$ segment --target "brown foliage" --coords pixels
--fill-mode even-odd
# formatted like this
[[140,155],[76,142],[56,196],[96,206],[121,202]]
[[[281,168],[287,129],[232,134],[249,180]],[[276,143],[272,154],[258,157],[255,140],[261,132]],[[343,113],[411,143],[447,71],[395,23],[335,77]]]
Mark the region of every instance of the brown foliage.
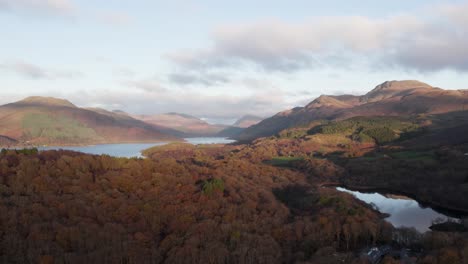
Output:
[[[76,263],[261,263],[279,263],[310,259],[318,249],[331,245],[335,250],[345,250],[387,239],[383,229],[383,222],[376,213],[346,195],[330,190],[310,189],[315,199],[305,213],[294,212],[287,206],[288,202],[278,200],[273,193],[273,189],[281,189],[293,184],[311,187],[303,173],[275,167],[256,162],[275,154],[265,146],[258,153],[246,146],[242,147],[173,149],[171,153],[153,153],[149,159],[126,159],[87,155],[68,151],[50,151],[28,155],[10,151],[0,155],[0,257],[3,262]],[[222,190],[209,195],[204,194],[198,183],[218,178],[224,185]]]

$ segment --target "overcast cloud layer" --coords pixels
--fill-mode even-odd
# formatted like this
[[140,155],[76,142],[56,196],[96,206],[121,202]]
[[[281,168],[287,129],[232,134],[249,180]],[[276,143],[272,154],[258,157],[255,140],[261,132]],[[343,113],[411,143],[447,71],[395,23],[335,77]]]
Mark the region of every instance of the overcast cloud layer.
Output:
[[0,23],[11,26],[0,28],[3,43],[0,52],[0,81],[2,85],[0,103],[6,103],[30,95],[41,95],[67,98],[80,106],[95,106],[137,113],[183,112],[203,117],[229,120],[247,114],[267,116],[291,107],[307,103],[320,94],[362,93],[389,79],[419,79],[444,88],[468,88],[468,15],[468,4],[461,1],[414,1],[409,9],[410,3],[398,0],[377,12],[378,2],[373,8],[351,9],[340,13],[314,12],[315,9],[329,4],[332,11],[339,0],[327,2],[294,0],[291,4],[270,2],[258,8],[247,2],[230,3],[185,1],[135,1],[97,2],[86,0],[0,0]]

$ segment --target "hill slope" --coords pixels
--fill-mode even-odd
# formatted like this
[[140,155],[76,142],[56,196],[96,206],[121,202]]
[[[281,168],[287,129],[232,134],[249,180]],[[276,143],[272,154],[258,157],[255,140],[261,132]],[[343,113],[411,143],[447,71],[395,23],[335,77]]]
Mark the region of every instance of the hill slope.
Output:
[[0,135],[0,146],[9,146],[17,144],[17,141],[11,138],[4,136]]
[[217,135],[215,136],[219,137],[234,138],[238,136],[240,134],[246,129],[244,128],[232,126],[230,126],[217,133]]
[[137,115],[131,116],[134,118],[156,126],[163,127],[174,130],[179,131],[179,135],[180,134],[186,137],[197,136],[213,136],[225,128],[227,127],[223,125],[214,125],[200,119],[196,117],[185,114],[175,113],[165,113],[167,114],[149,115]]
[[465,110],[468,106],[468,91],[464,90],[443,90],[418,81],[389,81],[381,84],[376,87],[368,93],[362,96],[345,95],[337,96],[322,95],[304,107],[299,107],[279,113],[272,117],[244,130],[236,139],[243,141],[249,141],[261,137],[274,135],[287,128],[306,125],[315,120],[339,120],[357,116],[391,116],[425,114],[437,114]]
[[56,144],[60,145],[75,144],[89,144],[104,143],[127,142],[145,142],[154,141],[177,140],[176,137],[168,135],[157,128],[153,126],[127,116],[105,112],[105,110],[96,111],[80,108],[65,100],[52,98],[36,97],[30,97],[21,101],[1,106],[0,107],[0,135],[18,141],[18,144]]
[[239,119],[232,125],[233,127],[246,128],[251,126],[257,124],[263,120],[263,118],[257,116],[251,115],[245,115]]
[[257,116],[251,115],[245,115],[236,121],[233,125],[226,128],[220,131],[217,135],[217,136],[222,137],[235,138],[239,135],[247,128],[258,123],[264,119],[262,118]]

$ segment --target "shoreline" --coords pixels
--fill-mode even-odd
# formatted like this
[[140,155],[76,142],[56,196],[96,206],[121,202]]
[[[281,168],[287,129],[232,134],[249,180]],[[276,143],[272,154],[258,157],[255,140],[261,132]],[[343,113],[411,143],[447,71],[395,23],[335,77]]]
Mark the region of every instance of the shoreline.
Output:
[[103,145],[124,144],[139,144],[162,143],[186,143],[190,142],[186,139],[199,138],[217,138],[230,139],[227,137],[188,137],[184,138],[165,140],[148,140],[138,141],[140,140],[132,141],[120,141],[98,142],[82,144],[75,144],[71,143],[63,144],[20,144],[4,145],[0,145],[0,149],[4,148],[7,149],[13,149],[36,148],[59,147],[87,147]]
[[[26,144],[6,145],[0,145],[0,149],[29,149],[36,148],[40,149],[49,148],[54,149],[67,148],[94,147],[98,146],[115,145],[138,144],[158,144],[165,143],[163,144],[180,143],[190,143],[190,139],[199,138],[212,138],[229,139],[226,137],[186,137],[188,138],[183,138],[176,140],[152,140],[138,141],[134,141],[98,142],[86,144],[30,144],[24,145]],[[230,143],[207,143],[210,144],[232,144]]]
[[353,191],[368,193],[392,194],[405,196],[419,203],[423,207],[427,207],[433,209],[434,211],[458,218],[468,217],[468,209],[445,205],[437,202],[431,201],[425,201],[418,198],[415,194],[407,193],[403,191],[398,191],[386,188],[380,188],[369,186],[364,186],[348,185],[340,183],[327,183],[323,184],[320,184],[320,187],[341,187]]
[[181,140],[163,140],[135,141],[128,141],[106,142],[100,142],[85,144],[37,144],[21,145],[23,144],[16,145],[12,145],[4,146],[0,145],[0,149],[4,148],[7,149],[14,149],[37,148],[60,147],[88,147],[104,145],[125,144],[143,144],[160,143],[164,143],[183,142],[187,142],[187,140],[183,139]]

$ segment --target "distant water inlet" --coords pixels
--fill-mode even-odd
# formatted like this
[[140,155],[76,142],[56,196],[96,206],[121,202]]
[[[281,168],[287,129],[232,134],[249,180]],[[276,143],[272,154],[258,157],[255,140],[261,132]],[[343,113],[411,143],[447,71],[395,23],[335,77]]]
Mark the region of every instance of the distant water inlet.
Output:
[[416,201],[408,197],[386,194],[376,193],[364,193],[356,191],[352,191],[341,187],[337,187],[337,191],[346,192],[352,194],[358,199],[370,204],[375,205],[378,210],[382,213],[389,214],[389,217],[385,219],[396,227],[413,227],[419,231],[424,232],[428,231],[434,220],[441,219],[455,219],[428,207],[424,208]]
[[185,138],[185,140],[189,143],[196,145],[203,144],[228,144],[233,143],[236,141],[234,140],[223,137],[195,137],[193,138]]
[[[98,155],[108,155],[116,157],[124,157],[128,158],[135,157],[142,157],[141,151],[155,146],[159,146],[167,144],[166,142],[160,142],[156,143],[140,143],[118,144],[108,144],[85,146],[57,146],[39,147],[38,149],[42,151],[45,150],[58,150],[56,149],[70,150],[89,154]],[[227,144],[235,141],[226,138],[214,137],[200,137],[198,138],[186,138],[185,140],[189,143],[196,145],[201,144]]]
[[68,150],[90,154],[95,155],[109,155],[115,157],[124,157],[128,158],[135,157],[141,157],[141,151],[148,148],[155,146],[160,146],[168,143],[160,142],[158,143],[139,143],[117,144],[105,144],[85,146],[53,146],[41,147],[37,148],[41,151],[48,150],[57,150],[59,149]]

